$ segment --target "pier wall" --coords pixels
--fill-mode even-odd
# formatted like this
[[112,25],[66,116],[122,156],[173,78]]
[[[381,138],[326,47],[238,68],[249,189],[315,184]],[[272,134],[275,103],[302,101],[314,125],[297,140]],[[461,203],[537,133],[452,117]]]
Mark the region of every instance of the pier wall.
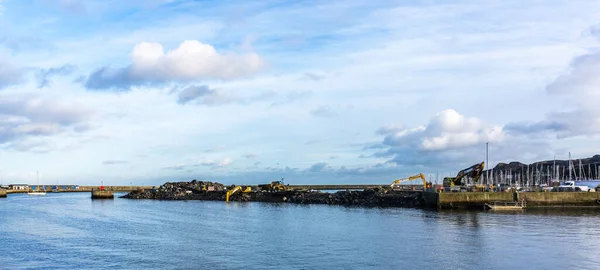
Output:
[[427,208],[438,208],[439,206],[439,193],[435,192],[423,192],[422,195],[423,200],[424,204]]
[[[154,187],[152,186],[104,186],[104,189],[108,191],[121,192],[127,192],[144,189],[151,189]],[[93,190],[97,190],[101,187],[97,186],[79,186],[79,190],[72,190],[70,191],[79,192],[88,192]]]
[[527,204],[527,207],[544,206],[593,206],[600,207],[600,192],[524,192],[517,194],[517,200],[525,200]]
[[101,190],[93,190],[91,193],[91,198],[94,199],[113,199],[114,197],[114,193],[113,191]]
[[[145,189],[150,190],[154,187],[152,186],[104,186],[104,189],[108,191],[119,192],[128,192]],[[72,188],[65,189],[59,188],[57,192],[90,192],[93,190],[99,190],[101,186],[80,186],[76,189],[70,189]],[[12,190],[2,190],[8,194],[19,193],[27,193],[31,190]],[[46,192],[53,192],[52,186],[46,186]]]
[[430,193],[424,192],[423,197],[426,206],[430,207],[445,208],[476,208],[481,206],[486,203],[490,203],[496,201],[519,201],[523,200],[527,203],[527,207],[560,207],[579,206],[600,207],[600,192],[524,192],[520,193],[502,192],[466,192],[444,193]]
[[462,208],[477,207],[482,206],[486,203],[497,201],[514,201],[514,194],[506,192],[454,192],[452,193],[448,192],[446,193],[438,193],[438,208]]

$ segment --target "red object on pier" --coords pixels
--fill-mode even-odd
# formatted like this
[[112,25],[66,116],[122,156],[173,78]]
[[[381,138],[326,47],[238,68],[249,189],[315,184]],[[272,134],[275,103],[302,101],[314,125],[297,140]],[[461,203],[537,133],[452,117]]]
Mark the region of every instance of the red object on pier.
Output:
[[104,186],[102,184],[100,187],[100,190],[104,190]]

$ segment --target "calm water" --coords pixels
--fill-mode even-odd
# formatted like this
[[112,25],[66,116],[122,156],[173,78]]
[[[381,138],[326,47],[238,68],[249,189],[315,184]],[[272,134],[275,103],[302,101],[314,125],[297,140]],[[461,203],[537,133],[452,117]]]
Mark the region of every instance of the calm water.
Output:
[[183,202],[138,201],[122,199],[106,201],[91,201],[87,193],[49,194],[45,197],[30,197],[26,195],[12,195],[0,201],[0,268],[147,269],[409,269],[445,268],[451,269],[600,269],[600,212],[595,210],[577,211],[529,211],[524,214],[497,214],[485,212],[440,212],[409,209],[372,209],[314,205],[308,206],[263,203]]

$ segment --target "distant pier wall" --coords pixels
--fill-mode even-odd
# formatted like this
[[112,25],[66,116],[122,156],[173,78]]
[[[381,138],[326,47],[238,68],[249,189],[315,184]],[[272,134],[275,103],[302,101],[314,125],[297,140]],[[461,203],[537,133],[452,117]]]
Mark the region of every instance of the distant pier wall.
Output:
[[432,193],[424,192],[424,198],[427,205],[432,205],[436,198],[435,199],[437,193],[437,208],[462,208],[483,207],[484,204],[496,201],[514,201],[515,198],[513,193],[501,192],[460,192]]
[[528,208],[539,207],[600,207],[600,192],[522,192],[518,193],[506,192],[463,192],[443,193],[423,192],[423,199],[426,206],[440,208],[477,208],[482,206],[486,203],[498,201],[519,201],[524,200]]
[[525,200],[527,204],[527,207],[537,207],[554,206],[558,207],[577,206],[591,206],[600,207],[600,192],[524,192],[522,193],[516,193],[517,200]]
[[[104,190],[116,192],[129,192],[137,190],[146,189],[151,189],[154,187],[152,186],[104,186]],[[79,186],[79,190],[71,190],[69,191],[78,192],[88,192],[93,190],[97,190],[101,187],[99,186]]]
[[7,197],[7,192],[4,190],[0,189],[0,198],[4,198]]
[[[104,190],[116,192],[128,192],[145,189],[149,189],[151,190],[154,186],[104,186]],[[77,188],[73,188],[70,184],[66,190],[61,187],[64,185],[59,185],[59,188],[55,191],[62,192],[90,192],[93,190],[99,190],[101,186],[77,186]],[[31,187],[29,190],[0,190],[0,192],[4,191],[8,194],[19,193],[27,193],[31,191]],[[52,192],[54,191],[53,187],[56,185],[42,185],[42,189],[43,189],[47,192]]]

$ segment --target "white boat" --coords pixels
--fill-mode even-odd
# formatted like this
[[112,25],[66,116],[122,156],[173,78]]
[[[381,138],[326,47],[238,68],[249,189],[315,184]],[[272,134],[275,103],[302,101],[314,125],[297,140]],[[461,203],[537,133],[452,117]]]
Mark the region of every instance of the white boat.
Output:
[[32,191],[28,193],[28,195],[33,196],[45,196],[46,194],[47,193],[43,190],[40,190],[39,179],[39,175],[37,171],[36,170],[37,186],[37,191]]

